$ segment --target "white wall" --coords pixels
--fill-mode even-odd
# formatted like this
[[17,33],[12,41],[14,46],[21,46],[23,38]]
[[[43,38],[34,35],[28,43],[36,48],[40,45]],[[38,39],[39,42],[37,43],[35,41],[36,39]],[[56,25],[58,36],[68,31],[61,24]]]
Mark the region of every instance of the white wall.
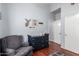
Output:
[[[25,37],[25,41],[27,41],[26,37],[27,39],[27,34],[36,35],[44,34],[45,33],[49,33],[50,28],[48,27],[49,25],[48,24],[50,20],[49,7],[48,9],[49,5],[43,4],[7,4],[8,6],[7,5],[8,11],[7,10],[8,14],[9,23],[11,24],[9,24],[10,30],[10,35],[14,35],[18,34],[19,35],[23,35]],[[36,27],[37,28],[33,28],[31,29],[27,27],[25,27],[25,18],[30,19],[36,19],[36,20],[44,22],[44,24]]]
[[9,33],[8,21],[7,14],[7,9],[5,4],[0,4],[0,10],[1,14],[0,27],[0,38],[8,35]]
[[[2,20],[0,20],[0,37],[2,37]],[[1,3],[0,5],[0,13],[1,11]]]
[[1,10],[1,2],[0,4],[0,12]]

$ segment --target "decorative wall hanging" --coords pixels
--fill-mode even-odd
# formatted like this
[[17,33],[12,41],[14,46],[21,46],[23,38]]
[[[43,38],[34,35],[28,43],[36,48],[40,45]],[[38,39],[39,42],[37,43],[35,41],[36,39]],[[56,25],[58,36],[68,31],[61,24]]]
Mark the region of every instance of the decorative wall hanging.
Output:
[[33,20],[32,23],[33,26],[37,26],[37,20]]
[[43,24],[43,22],[39,22],[39,24]]
[[26,27],[32,28],[36,28],[38,26],[36,25],[40,25],[44,23],[35,19],[25,19],[26,23],[25,24]]
[[25,19],[26,23],[25,24],[26,27],[30,25],[29,24],[31,20],[32,19],[27,20],[29,19]]
[[29,28],[36,28],[37,24],[37,20],[31,20],[31,22]]

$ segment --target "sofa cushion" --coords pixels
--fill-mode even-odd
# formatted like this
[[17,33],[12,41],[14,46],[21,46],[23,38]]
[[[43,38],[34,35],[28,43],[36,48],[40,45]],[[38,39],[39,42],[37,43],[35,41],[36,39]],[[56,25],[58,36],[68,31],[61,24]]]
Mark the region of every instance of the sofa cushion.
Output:
[[7,55],[10,56],[14,56],[16,53],[17,52],[13,49],[11,49],[7,48],[6,51]]
[[14,35],[6,37],[7,44],[7,48],[15,49],[19,48],[22,44],[22,40],[23,40],[22,36],[19,36]]
[[26,56],[24,55],[28,54],[28,52],[32,50],[32,46],[27,46],[29,47],[22,47],[20,48],[15,56]]

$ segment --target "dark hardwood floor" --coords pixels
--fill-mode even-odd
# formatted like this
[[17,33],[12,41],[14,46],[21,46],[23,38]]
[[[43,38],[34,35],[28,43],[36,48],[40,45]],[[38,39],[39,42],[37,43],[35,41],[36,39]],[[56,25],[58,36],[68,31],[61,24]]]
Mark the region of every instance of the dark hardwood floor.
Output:
[[65,56],[79,56],[79,54],[77,54],[73,52],[67,50],[60,47],[60,45],[54,42],[50,41],[49,43],[49,47],[47,48],[46,48],[36,51],[33,52],[33,56],[47,56],[51,53],[54,53],[55,51],[59,51],[63,52]]
[[49,46],[50,47],[46,48],[33,52],[33,56],[46,56],[51,53],[56,52],[54,51],[60,50],[60,45],[53,42],[49,42]]

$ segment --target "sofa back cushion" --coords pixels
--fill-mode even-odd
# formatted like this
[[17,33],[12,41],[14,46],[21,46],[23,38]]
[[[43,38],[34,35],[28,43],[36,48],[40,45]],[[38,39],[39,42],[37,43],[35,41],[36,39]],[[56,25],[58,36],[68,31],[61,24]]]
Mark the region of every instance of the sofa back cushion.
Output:
[[21,36],[15,35],[11,35],[13,36],[9,36],[5,37],[3,41],[4,41],[4,45],[5,47],[4,48],[16,49],[20,47],[22,45],[23,37]]

